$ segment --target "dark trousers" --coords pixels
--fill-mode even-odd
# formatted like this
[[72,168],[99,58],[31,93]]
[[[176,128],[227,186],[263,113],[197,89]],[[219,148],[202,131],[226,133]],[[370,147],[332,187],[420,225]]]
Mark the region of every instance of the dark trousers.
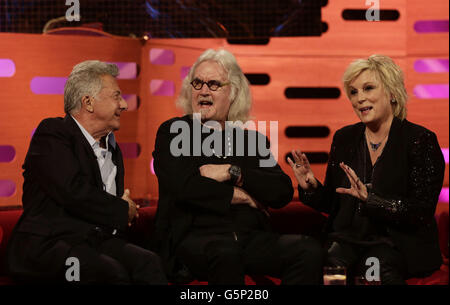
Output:
[[161,264],[159,257],[154,253],[118,238],[111,238],[102,242],[95,248],[88,243],[84,243],[74,246],[70,252],[70,256],[77,257],[80,262],[80,283],[129,284],[143,284],[164,285],[168,283]]
[[317,284],[321,281],[324,253],[320,244],[314,238],[298,235],[281,235],[269,232],[257,231],[241,233],[225,233],[221,234],[196,231],[189,233],[180,245],[177,251],[177,255],[181,262],[185,264],[192,274],[198,279],[207,279],[210,285],[245,285],[244,274],[257,275],[267,275],[281,278],[283,284]]
[[[104,235],[100,232],[93,232],[87,239],[79,239],[69,238],[52,241],[46,240],[46,237],[22,233],[18,233],[10,245],[9,254],[9,273],[20,282],[42,284],[152,284],[163,285],[168,283],[161,264],[159,256],[152,252],[137,246],[117,237]],[[79,273],[79,282],[74,276]],[[78,264],[79,269],[74,271]],[[78,263],[74,264],[74,258]]]
[[391,246],[386,244],[381,244],[363,247],[342,242],[333,242],[328,250],[327,265],[334,266],[345,266],[347,269],[347,279],[351,285],[354,276],[365,276],[366,272],[373,264],[366,265],[366,259],[372,257],[377,258],[380,264],[379,269],[381,284],[386,285],[405,285],[406,264],[402,254],[398,250]]

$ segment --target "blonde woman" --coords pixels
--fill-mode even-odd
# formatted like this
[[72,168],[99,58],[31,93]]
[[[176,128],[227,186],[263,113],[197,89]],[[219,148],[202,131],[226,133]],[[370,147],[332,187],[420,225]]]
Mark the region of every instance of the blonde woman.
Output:
[[292,151],[294,160],[288,159],[298,181],[299,199],[306,204],[330,215],[327,230],[328,264],[346,266],[351,274],[364,274],[367,270],[366,259],[373,256],[380,262],[381,284],[405,284],[405,279],[412,276],[424,276],[439,268],[442,263],[434,214],[442,184],[445,166],[444,159],[435,134],[426,128],[409,122],[406,118],[406,106],[407,96],[401,70],[388,56],[374,55],[366,59],[359,59],[350,64],[343,77],[345,91],[360,122],[340,129],[334,134],[324,185],[315,178],[305,154],[298,150]]

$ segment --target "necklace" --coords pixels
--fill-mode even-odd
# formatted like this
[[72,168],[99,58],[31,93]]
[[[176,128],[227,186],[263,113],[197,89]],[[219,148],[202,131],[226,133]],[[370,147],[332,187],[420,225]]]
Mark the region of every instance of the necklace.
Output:
[[[214,149],[214,145],[212,142],[210,147],[213,153],[217,158],[221,158],[226,159],[227,157],[232,155],[231,150],[231,138],[230,133],[225,127],[225,131],[227,135],[228,153],[223,156],[216,153]],[[206,127],[211,130],[215,130],[214,132],[216,132],[215,128],[213,127],[215,126],[207,126],[209,125],[202,123],[200,120],[200,123],[201,125]]]
[[229,156],[231,156],[231,139],[229,131],[227,134],[228,154],[225,154],[224,156],[216,154],[215,149],[214,151],[213,143],[211,143],[211,148],[213,153],[216,157],[225,159]]
[[381,145],[384,141],[388,135],[389,133],[386,134],[382,140],[378,143],[372,143],[368,134],[366,130],[366,135],[369,141],[370,147],[373,152],[375,152]]
[[370,142],[369,145],[370,143],[371,149],[372,151],[376,151],[381,145],[381,141],[380,143],[374,143]]

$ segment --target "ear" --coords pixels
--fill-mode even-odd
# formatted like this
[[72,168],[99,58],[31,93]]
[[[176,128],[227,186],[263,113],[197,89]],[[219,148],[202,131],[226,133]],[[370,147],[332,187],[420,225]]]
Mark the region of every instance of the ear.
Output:
[[93,111],[92,98],[90,96],[86,95],[82,97],[82,105],[84,105],[84,107],[87,111],[92,113]]

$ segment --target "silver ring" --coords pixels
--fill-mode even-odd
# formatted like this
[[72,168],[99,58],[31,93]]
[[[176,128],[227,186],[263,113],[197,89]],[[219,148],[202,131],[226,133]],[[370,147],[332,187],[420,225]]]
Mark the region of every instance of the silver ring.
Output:
[[295,163],[295,167],[298,168],[302,166],[303,166],[303,164],[297,163]]

